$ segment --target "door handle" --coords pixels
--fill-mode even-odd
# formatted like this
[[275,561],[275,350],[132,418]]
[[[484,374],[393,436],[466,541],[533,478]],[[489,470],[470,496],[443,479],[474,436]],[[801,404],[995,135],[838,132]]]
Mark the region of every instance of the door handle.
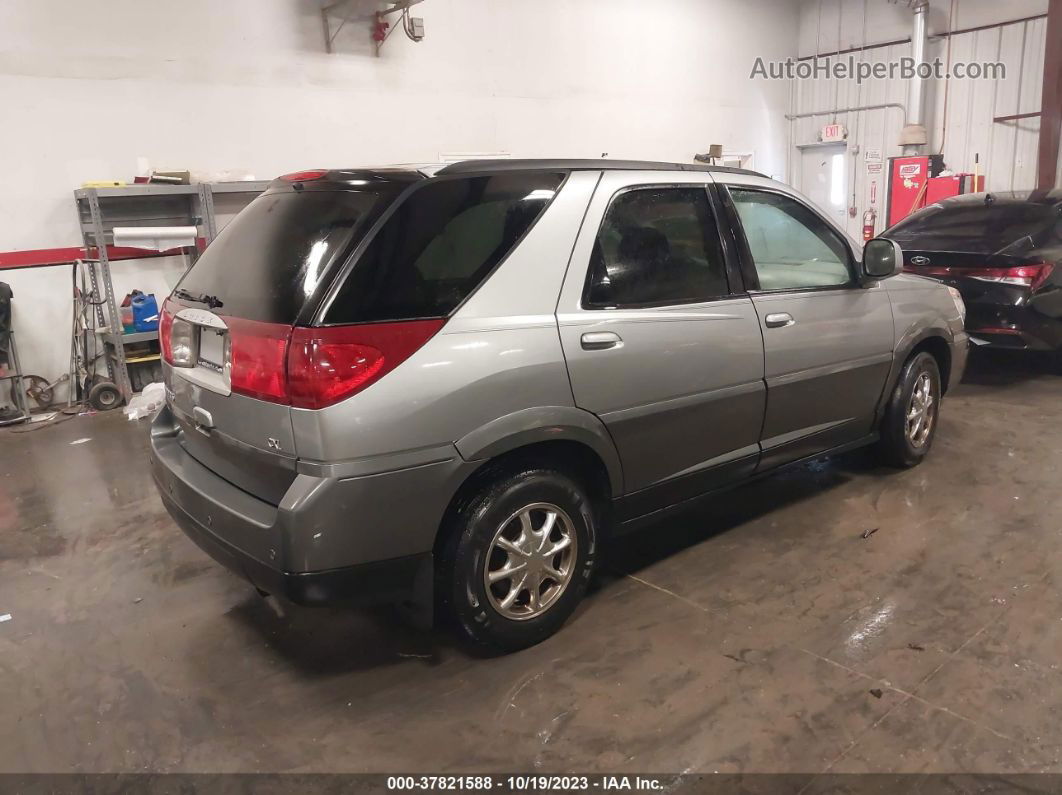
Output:
[[611,332],[589,332],[581,335],[581,346],[585,351],[602,350],[614,348],[622,346],[622,339],[618,334]]
[[795,321],[791,315],[783,312],[784,313],[777,313],[767,314],[764,319],[765,325],[769,328],[776,328],[785,327],[793,325]]

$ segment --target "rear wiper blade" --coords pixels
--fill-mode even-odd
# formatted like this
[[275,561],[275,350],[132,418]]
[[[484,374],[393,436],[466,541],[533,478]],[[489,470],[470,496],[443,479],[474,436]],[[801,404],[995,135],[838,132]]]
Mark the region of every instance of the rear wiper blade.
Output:
[[199,295],[195,295],[184,289],[179,288],[174,291],[174,295],[182,299],[207,305],[210,309],[223,307],[223,302],[215,296],[205,294]]

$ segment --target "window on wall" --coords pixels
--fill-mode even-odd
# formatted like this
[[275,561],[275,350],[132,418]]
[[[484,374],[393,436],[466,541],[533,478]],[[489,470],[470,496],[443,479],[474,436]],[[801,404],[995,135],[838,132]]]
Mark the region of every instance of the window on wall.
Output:
[[593,248],[585,305],[592,308],[645,306],[696,302],[727,295],[729,290],[720,240],[704,186],[639,188],[626,191],[614,198],[607,211]]
[[831,163],[830,192],[830,203],[834,206],[840,206],[844,203],[845,181],[845,171],[844,154],[839,153],[832,156]]
[[762,291],[840,286],[852,282],[849,248],[840,236],[824,221],[802,203],[792,198],[771,192],[731,188],[730,193],[740,218]]

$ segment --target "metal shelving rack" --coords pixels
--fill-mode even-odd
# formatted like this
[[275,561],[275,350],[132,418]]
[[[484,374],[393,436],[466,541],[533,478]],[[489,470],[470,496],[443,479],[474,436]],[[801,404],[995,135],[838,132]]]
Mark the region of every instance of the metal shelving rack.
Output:
[[[99,339],[103,346],[109,375],[127,402],[133,392],[127,365],[126,346],[158,340],[158,332],[122,333],[121,317],[113,287],[107,246],[113,243],[114,226],[196,226],[198,235],[209,244],[218,232],[214,201],[216,195],[243,194],[257,195],[267,188],[269,181],[243,181],[187,185],[142,184],[119,187],[83,188],[73,191],[86,254],[92,292],[102,304],[96,306]],[[198,248],[190,247],[183,250],[194,260],[198,255]]]

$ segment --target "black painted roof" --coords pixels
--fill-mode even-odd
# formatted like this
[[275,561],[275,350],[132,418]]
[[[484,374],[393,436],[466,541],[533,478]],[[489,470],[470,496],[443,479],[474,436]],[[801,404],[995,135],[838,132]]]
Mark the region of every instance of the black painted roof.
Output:
[[376,182],[411,183],[437,176],[480,175],[519,171],[537,171],[624,170],[725,173],[764,177],[761,173],[745,169],[689,163],[601,159],[479,159],[462,161],[438,167],[433,164],[416,164],[361,168],[321,169],[321,175],[292,183],[291,175],[276,178],[268,188],[273,191],[298,190],[326,190],[340,188],[348,189],[353,186]]

